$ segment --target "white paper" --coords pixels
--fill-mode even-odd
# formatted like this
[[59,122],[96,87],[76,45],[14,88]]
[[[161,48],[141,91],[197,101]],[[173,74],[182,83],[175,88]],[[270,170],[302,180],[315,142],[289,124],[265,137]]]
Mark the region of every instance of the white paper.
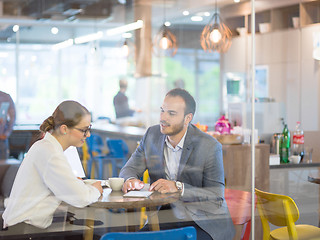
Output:
[[149,197],[153,192],[151,191],[146,191],[143,190],[139,191],[131,191],[123,195],[123,197],[130,197],[145,198]]
[[71,146],[64,151],[64,155],[65,155],[73,171],[76,176],[82,178],[86,177],[81,161],[77,150],[76,147],[72,146]]

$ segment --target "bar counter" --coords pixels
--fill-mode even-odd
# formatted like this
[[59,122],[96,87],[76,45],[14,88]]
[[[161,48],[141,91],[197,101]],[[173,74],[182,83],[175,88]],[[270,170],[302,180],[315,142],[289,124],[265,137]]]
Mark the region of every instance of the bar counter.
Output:
[[[129,156],[131,155],[137,146],[138,142],[140,141],[146,130],[147,129],[137,127],[129,126],[123,126],[107,123],[98,122],[93,124],[91,133],[99,134],[104,140],[106,137],[114,139],[123,139],[127,144],[129,148]],[[9,138],[10,148],[11,155],[12,153],[15,158],[18,158],[19,152],[27,152],[30,147],[40,136],[40,131],[39,129],[40,125],[34,124],[32,125],[15,125],[12,133]]]
[[270,169],[274,169],[289,168],[305,168],[320,167],[320,162],[316,162],[314,163],[301,163],[297,164],[289,163],[284,163],[276,165],[270,165]]

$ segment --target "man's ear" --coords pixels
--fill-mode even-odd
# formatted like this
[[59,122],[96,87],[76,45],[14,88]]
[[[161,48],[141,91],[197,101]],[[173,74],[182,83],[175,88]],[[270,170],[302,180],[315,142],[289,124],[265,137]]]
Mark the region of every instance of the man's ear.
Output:
[[192,120],[193,119],[193,115],[194,114],[190,113],[186,115],[185,118],[185,124],[189,124]]

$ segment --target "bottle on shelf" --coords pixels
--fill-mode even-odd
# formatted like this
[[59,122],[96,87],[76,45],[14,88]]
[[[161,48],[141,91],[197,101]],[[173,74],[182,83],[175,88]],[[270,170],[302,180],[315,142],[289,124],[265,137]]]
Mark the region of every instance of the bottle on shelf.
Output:
[[295,131],[293,132],[292,145],[292,150],[291,148],[292,155],[297,155],[301,156],[301,161],[303,161],[304,151],[304,133],[301,127],[301,122],[299,121],[297,121],[297,123]]
[[283,121],[284,128],[283,129],[282,135],[280,139],[280,150],[279,148],[280,156],[280,162],[283,163],[287,163],[289,162],[290,150],[290,143],[291,145],[290,138],[290,133],[288,129],[287,124]]

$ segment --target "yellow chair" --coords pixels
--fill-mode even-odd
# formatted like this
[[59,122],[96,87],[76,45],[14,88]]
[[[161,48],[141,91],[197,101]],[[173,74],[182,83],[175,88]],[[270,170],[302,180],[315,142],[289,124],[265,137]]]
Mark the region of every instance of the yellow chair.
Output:
[[[299,218],[299,211],[293,199],[287,196],[265,192],[255,189],[255,191],[257,198],[257,205],[258,211],[260,215],[261,220],[263,229],[263,240],[272,239],[286,239],[290,240],[313,239],[320,239],[320,228],[310,225],[295,225],[295,223]],[[270,232],[269,222],[270,223],[276,226],[283,226]]]
[[[143,207],[142,206],[141,211],[140,223],[140,227],[141,229],[144,225],[147,219],[146,209],[147,208]],[[145,170],[144,174],[143,175],[143,182],[145,183],[149,183],[150,179],[149,181],[149,175],[148,170]]]

